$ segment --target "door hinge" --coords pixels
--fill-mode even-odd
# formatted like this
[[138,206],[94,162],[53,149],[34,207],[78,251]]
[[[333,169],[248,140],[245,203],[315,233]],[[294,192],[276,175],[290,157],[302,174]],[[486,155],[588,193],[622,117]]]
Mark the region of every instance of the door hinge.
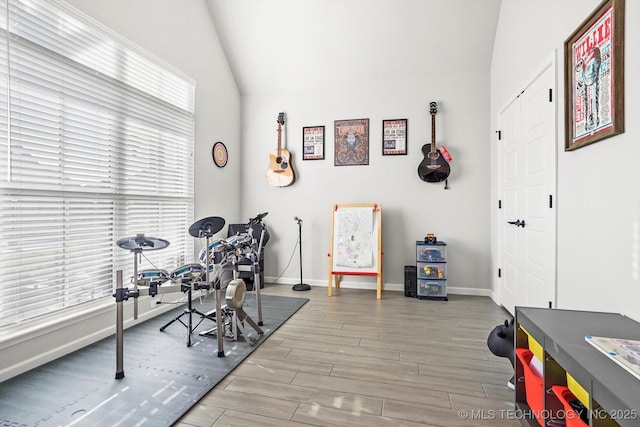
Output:
[[549,102],[553,102],[553,89],[551,88],[549,88]]
[[549,208],[553,208],[553,196],[551,195],[549,195]]
[[496,133],[498,137],[498,140],[501,141],[501,130],[497,130]]
[[502,207],[502,201],[500,200],[498,200],[498,209],[501,209]]
[[498,278],[499,278],[503,277],[501,275],[501,268],[498,268]]

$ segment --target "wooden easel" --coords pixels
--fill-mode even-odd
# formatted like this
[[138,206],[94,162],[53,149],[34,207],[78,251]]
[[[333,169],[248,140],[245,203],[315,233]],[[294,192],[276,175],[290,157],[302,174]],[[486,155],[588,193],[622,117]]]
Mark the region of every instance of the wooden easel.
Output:
[[[378,204],[334,204],[331,212],[330,243],[330,252],[328,253],[329,261],[328,263],[329,267],[328,296],[331,297],[334,284],[337,291],[340,286],[340,276],[345,275],[370,276],[376,276],[377,280],[377,299],[381,299],[383,286],[382,277],[382,238],[381,215],[381,206]],[[355,208],[368,208],[372,209],[374,213],[373,218],[372,232],[373,266],[371,267],[356,268],[342,267],[335,264],[336,245],[337,243],[334,238],[338,229],[336,225],[336,220],[337,212],[342,209],[353,209]]]

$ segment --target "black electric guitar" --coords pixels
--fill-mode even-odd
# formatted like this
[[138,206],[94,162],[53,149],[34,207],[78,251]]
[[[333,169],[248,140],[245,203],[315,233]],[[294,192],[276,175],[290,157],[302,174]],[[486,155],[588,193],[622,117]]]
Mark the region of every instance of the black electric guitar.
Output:
[[436,146],[436,121],[435,117],[437,112],[437,102],[430,102],[430,111],[432,122],[432,139],[431,144],[423,144],[422,151],[424,158],[418,166],[418,175],[423,181],[430,182],[439,182],[446,181],[450,173],[450,165]]

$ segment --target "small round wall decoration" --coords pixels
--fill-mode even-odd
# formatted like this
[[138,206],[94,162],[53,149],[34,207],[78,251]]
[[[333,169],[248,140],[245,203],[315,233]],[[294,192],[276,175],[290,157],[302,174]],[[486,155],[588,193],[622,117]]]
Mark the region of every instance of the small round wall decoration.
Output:
[[217,166],[222,168],[227,164],[228,158],[228,152],[226,146],[221,142],[216,142],[213,146],[212,153],[212,157],[214,162]]

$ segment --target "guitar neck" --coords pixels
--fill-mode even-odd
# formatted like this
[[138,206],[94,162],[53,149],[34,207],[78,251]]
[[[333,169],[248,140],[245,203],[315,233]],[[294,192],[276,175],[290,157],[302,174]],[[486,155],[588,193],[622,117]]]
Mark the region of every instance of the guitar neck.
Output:
[[435,131],[436,121],[435,114],[431,114],[432,125],[431,134],[432,138],[431,147],[431,152],[435,154],[436,148],[436,129]]
[[281,140],[282,128],[281,124],[278,124],[278,128],[277,130],[278,134],[277,143],[277,156],[280,157],[281,157]]

